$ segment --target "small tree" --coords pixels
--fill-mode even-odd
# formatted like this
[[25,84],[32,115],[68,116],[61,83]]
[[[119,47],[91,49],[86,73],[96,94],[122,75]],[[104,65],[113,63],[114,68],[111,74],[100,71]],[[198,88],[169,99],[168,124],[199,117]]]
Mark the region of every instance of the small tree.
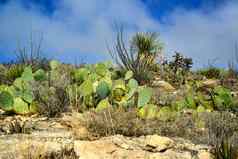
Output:
[[170,68],[173,72],[173,77],[174,83],[178,77],[179,76],[183,76],[181,77],[182,79],[182,83],[185,83],[186,78],[187,74],[190,70],[192,67],[193,63],[192,58],[188,58],[183,56],[181,53],[175,52],[175,55],[173,56],[173,60],[169,62],[169,66]]
[[143,82],[148,81],[149,74],[151,69],[151,66],[155,63],[157,55],[161,54],[162,48],[162,47],[158,40],[158,36],[157,34],[153,32],[153,33],[148,32],[146,33],[136,33],[132,38],[129,45],[131,45],[127,48],[123,39],[123,29],[118,29],[116,44],[113,51],[109,49],[109,52],[111,56],[115,61],[118,65],[121,68],[125,70],[131,70],[134,74],[135,79],[136,79],[141,83],[145,83]]

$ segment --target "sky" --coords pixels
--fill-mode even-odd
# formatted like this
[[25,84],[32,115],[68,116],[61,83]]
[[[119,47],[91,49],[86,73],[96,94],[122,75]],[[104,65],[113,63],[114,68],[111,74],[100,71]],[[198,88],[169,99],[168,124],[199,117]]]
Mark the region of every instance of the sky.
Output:
[[31,36],[35,43],[39,42],[39,38],[43,37],[42,46],[42,51],[46,57],[58,59],[64,62],[77,63],[83,62],[92,63],[110,59],[107,49],[108,46],[112,47],[115,43],[115,39],[116,33],[115,24],[119,24],[124,26],[124,34],[126,43],[130,37],[137,32],[145,32],[149,31],[158,32],[160,40],[163,44],[164,48],[163,52],[166,57],[171,57],[175,51],[183,53],[186,57],[192,57],[196,68],[208,66],[209,63],[217,66],[226,67],[228,62],[235,58],[235,47],[238,42],[238,0],[0,0],[0,62],[6,62],[14,59],[17,49],[23,47],[28,47]]

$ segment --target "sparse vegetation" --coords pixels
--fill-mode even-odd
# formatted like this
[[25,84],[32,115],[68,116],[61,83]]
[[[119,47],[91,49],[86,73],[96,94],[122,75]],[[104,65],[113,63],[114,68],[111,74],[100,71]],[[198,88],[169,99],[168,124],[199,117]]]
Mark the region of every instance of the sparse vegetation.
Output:
[[157,56],[162,53],[162,46],[161,44],[158,40],[158,35],[155,33],[138,33],[131,39],[129,49],[126,48],[128,47],[125,43],[123,37],[123,30],[119,28],[117,35],[117,39],[115,47],[115,50],[109,50],[109,52],[112,57],[121,69],[129,71],[129,70],[133,72],[134,73],[134,77],[138,82],[142,84],[144,83],[148,83],[151,78],[151,70],[153,65],[156,61]]
[[[114,50],[110,52],[113,58],[118,66],[115,66],[109,61],[102,62],[94,64],[85,64],[80,67],[62,63],[55,60],[47,60],[40,56],[40,47],[29,56],[24,48],[21,50],[17,62],[10,64],[0,65],[0,109],[8,116],[14,115],[25,116],[37,115],[52,118],[59,118],[64,113],[74,112],[86,114],[83,121],[90,133],[95,137],[102,137],[120,134],[126,136],[139,136],[156,134],[171,137],[180,137],[191,140],[195,143],[209,144],[213,147],[215,159],[232,159],[236,156],[238,127],[237,122],[238,102],[237,98],[238,84],[238,79],[233,66],[228,69],[221,69],[213,66],[200,70],[192,71],[193,62],[191,58],[186,57],[179,53],[176,53],[171,61],[167,61],[158,64],[156,60],[162,49],[156,33],[138,33],[131,39],[128,49],[124,41],[121,29],[117,37],[117,42]],[[74,151],[71,149],[66,151],[49,154],[39,157],[28,156],[28,158],[72,158],[76,158]],[[8,134],[21,133],[28,133],[28,129],[26,129],[24,123],[14,120],[9,124],[10,130]],[[153,85],[153,82],[158,82],[158,85]],[[164,87],[169,87],[169,91]]]

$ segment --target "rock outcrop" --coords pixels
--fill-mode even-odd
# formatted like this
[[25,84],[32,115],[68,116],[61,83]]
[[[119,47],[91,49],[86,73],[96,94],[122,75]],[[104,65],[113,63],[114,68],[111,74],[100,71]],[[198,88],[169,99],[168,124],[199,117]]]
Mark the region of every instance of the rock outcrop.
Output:
[[[191,159],[210,159],[209,146],[195,145],[190,142],[183,139],[169,138],[156,135],[152,135],[137,137],[126,137],[121,135],[117,135],[106,137],[91,141],[81,138],[75,137],[75,132],[78,128],[81,134],[80,124],[76,122],[70,124],[71,117],[64,116],[64,118],[51,120],[37,118],[35,119],[29,118],[33,127],[30,134],[2,134],[0,137],[0,159],[10,158],[24,159],[28,157],[36,158],[40,156],[54,155],[62,156],[66,155],[67,158],[72,159],[126,159]],[[19,121],[29,122],[27,118]],[[5,122],[12,119],[10,119],[4,120]],[[11,120],[16,120],[16,117]]]

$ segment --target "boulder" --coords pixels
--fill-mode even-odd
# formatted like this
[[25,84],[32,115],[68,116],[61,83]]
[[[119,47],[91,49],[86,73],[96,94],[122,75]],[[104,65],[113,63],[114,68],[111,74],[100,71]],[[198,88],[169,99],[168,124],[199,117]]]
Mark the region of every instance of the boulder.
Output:
[[213,79],[210,79],[206,80],[201,83],[201,87],[206,88],[214,88],[220,84],[220,81],[218,80]]
[[170,92],[174,92],[176,89],[169,83],[165,81],[153,81],[152,85],[154,88],[158,88],[162,90],[163,91]]
[[148,151],[158,152],[162,152],[172,148],[174,146],[174,142],[170,138],[158,136],[159,135],[149,135],[147,136],[146,136],[144,140],[145,146],[145,147],[150,150]]

